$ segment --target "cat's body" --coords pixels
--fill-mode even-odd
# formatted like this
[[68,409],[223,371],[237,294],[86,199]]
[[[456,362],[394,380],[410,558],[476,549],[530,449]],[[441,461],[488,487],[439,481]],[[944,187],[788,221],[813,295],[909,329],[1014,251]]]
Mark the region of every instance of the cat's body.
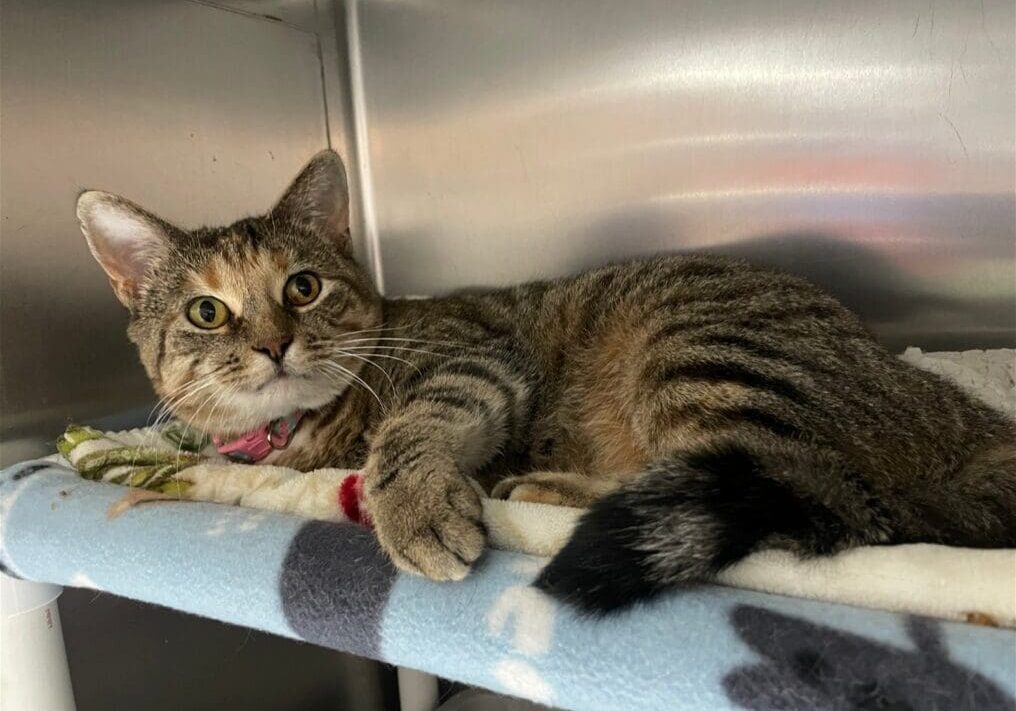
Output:
[[[265,461],[304,468],[365,465],[367,503],[382,544],[399,566],[439,579],[460,578],[480,554],[483,542],[478,500],[466,477],[478,478],[497,495],[533,501],[593,506],[566,547],[541,574],[540,587],[591,610],[610,610],[678,583],[706,578],[759,547],[784,547],[808,554],[832,552],[854,544],[926,541],[975,546],[1016,545],[1016,430],[1012,422],[935,377],[906,365],[877,345],[853,315],[821,291],[799,279],[716,258],[671,257],[607,267],[572,278],[420,301],[381,300],[348,256],[348,241],[329,247],[327,202],[314,192],[338,183],[333,153],[317,157],[268,218],[247,220],[219,231],[169,234],[173,246],[128,276],[108,257],[109,243],[96,246],[104,205],[123,211],[124,202],[85,202],[82,221],[94,250],[114,281],[149,284],[121,296],[134,315],[131,332],[160,396],[202,387],[223,392],[204,417],[194,401],[169,403],[185,419],[218,431],[237,432],[295,409],[309,409],[291,445]],[[229,320],[207,332],[171,325],[188,302],[215,316],[217,306],[195,301],[205,293],[228,306]],[[285,303],[294,277],[320,272],[320,295],[304,306]],[[201,380],[214,371],[201,366],[214,350],[232,391]],[[144,222],[156,219],[131,207]]]

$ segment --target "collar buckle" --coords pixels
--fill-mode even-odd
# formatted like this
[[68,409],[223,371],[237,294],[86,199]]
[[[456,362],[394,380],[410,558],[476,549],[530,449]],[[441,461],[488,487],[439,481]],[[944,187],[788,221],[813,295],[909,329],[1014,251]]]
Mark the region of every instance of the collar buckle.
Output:
[[[284,450],[289,446],[291,439],[291,432],[285,419],[279,419],[270,424],[267,430],[266,437],[269,446],[274,450]],[[276,428],[282,425],[287,425],[284,432],[276,432]]]

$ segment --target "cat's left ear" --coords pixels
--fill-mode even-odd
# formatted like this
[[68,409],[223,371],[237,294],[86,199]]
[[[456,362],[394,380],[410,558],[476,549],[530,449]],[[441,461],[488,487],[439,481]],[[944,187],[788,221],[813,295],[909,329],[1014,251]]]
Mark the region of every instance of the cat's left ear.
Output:
[[117,298],[128,308],[132,308],[149,272],[158,260],[167,253],[168,243],[175,228],[126,199],[106,192],[90,190],[79,194],[76,209],[81,228],[93,255],[106,272]]
[[334,241],[341,251],[350,253],[349,221],[349,196],[345,170],[341,159],[337,153],[331,150],[323,150],[315,155],[294,180],[272,211],[272,215],[286,219]]

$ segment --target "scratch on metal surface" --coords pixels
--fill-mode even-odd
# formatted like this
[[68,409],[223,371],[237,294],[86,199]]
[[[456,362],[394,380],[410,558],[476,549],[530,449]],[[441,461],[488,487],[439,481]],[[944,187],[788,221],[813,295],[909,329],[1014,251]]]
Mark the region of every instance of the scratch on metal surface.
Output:
[[324,54],[320,36],[315,33],[315,45],[319,68],[319,76],[324,114],[325,128],[327,147],[333,149],[331,118],[329,113],[329,109]]
[[263,13],[259,13],[231,6],[218,4],[212,0],[186,0],[191,3],[208,7],[258,20],[266,21],[279,24],[298,31],[308,34],[316,34],[312,31],[295,25],[277,16]]
[[946,115],[938,111],[938,115],[951,127],[961,147],[966,158],[969,159],[969,153],[961,134],[953,122]]
[[998,47],[996,46],[989,33],[987,28],[985,7],[984,0],[980,0],[980,6],[981,26],[982,32],[989,45],[996,55],[1000,54]]

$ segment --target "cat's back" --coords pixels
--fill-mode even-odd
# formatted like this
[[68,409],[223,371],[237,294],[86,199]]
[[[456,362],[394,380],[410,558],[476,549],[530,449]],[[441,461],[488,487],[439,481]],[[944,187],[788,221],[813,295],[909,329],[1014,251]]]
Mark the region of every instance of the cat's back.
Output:
[[607,334],[609,340],[647,341],[649,347],[676,334],[723,327],[772,333],[777,326],[790,325],[796,337],[821,342],[824,348],[842,351],[846,343],[856,352],[858,343],[874,344],[859,320],[824,291],[800,278],[726,257],[673,255],[611,264],[573,275],[498,288],[467,288],[434,298],[388,300],[385,305],[386,324],[427,338],[489,342],[511,337],[549,358],[560,358],[561,350],[572,351]]
[[571,342],[589,342],[606,331],[625,333],[629,339],[652,341],[655,331],[670,329],[670,334],[724,326],[765,332],[778,323],[793,323],[799,332],[833,345],[836,338],[874,342],[858,319],[831,296],[806,280],[734,259],[717,256],[673,255],[611,264],[553,280],[536,281],[498,290],[463,293],[449,297],[449,304],[468,303],[511,320],[526,338],[542,341],[551,350]]
[[687,407],[714,410],[738,398],[763,403],[773,400],[792,404],[792,418],[808,435],[850,451],[876,468],[903,470],[925,462],[932,471],[945,466],[943,462],[997,426],[997,418],[950,383],[905,364],[880,345],[856,316],[829,294],[806,280],[732,259],[698,256],[673,256],[611,265],[558,281],[517,287],[511,300],[528,305],[517,321],[523,339],[540,354],[550,381],[563,383],[557,408],[585,413],[580,419],[591,422],[634,421],[636,405],[655,391],[669,390]]
[[[429,300],[388,302],[385,309],[391,335],[417,338],[425,350],[439,343],[455,343],[448,353],[464,353],[471,348],[491,346],[539,375],[542,411],[564,417],[569,411],[583,421],[610,421],[655,390],[680,386],[689,398],[715,394],[723,400],[747,389],[762,399],[794,395],[794,418],[806,431],[861,452],[873,441],[892,442],[893,447],[876,448],[880,467],[901,452],[909,465],[939,451],[963,449],[961,441],[993,418],[951,385],[901,362],[875,341],[858,318],[827,293],[803,279],[733,259],[698,255],[659,257],[604,266],[576,275],[490,290],[468,290]],[[948,425],[958,421],[970,424],[970,428]],[[925,406],[931,400],[939,405],[932,411]]]

